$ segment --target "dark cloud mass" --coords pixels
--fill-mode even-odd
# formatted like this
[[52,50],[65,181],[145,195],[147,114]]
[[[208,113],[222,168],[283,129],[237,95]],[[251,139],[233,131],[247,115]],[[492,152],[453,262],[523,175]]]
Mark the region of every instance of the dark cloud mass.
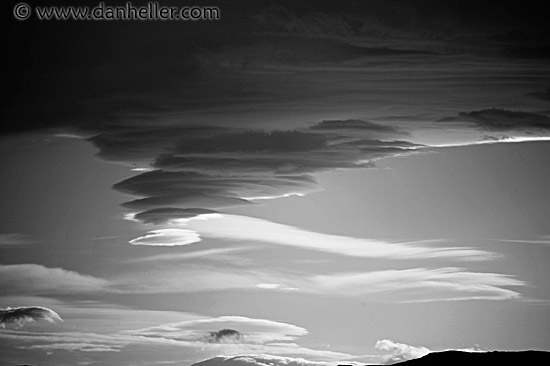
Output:
[[135,214],[134,218],[144,223],[159,224],[168,221],[172,219],[183,219],[195,217],[199,215],[217,213],[217,211],[201,208],[189,208],[185,209],[177,208],[161,208],[159,209],[153,209]]
[[318,123],[309,128],[313,130],[334,131],[350,130],[353,131],[369,131],[387,133],[393,134],[402,133],[400,130],[392,126],[387,125],[383,125],[368,121],[353,119],[347,120],[325,120]]
[[[105,22],[100,25],[82,21],[78,26],[63,22],[12,24],[15,33],[6,48],[10,96],[3,111],[4,132],[52,129],[81,136],[95,146],[101,159],[152,170],[115,183],[114,188],[133,197],[122,206],[134,212],[136,220],[157,225],[173,218],[184,219],[234,206],[253,204],[254,200],[319,191],[314,174],[326,170],[368,168],[379,158],[409,153],[423,146],[402,140],[413,135],[416,125],[376,123],[362,118],[379,121],[390,115],[431,115],[433,109],[460,110],[434,91],[443,86],[432,81],[442,74],[447,82],[471,83],[471,69],[462,70],[467,63],[452,57],[468,54],[502,57],[502,51],[531,39],[525,47],[535,48],[545,46],[530,33],[545,34],[547,27],[546,7],[535,1],[532,10],[518,18],[519,3],[462,1],[449,4],[433,0],[415,2],[375,0],[370,1],[320,3],[316,1],[234,2],[219,0],[224,15],[216,22]],[[465,121],[490,131],[520,128],[549,128],[548,117],[533,113],[483,109],[444,119],[450,121]]]
[[5,325],[12,325],[19,328],[29,323],[32,323],[39,320],[45,320],[49,322],[62,321],[61,317],[54,311],[48,308],[37,306],[33,306],[29,307],[21,307],[0,309],[0,326],[5,327]]
[[324,121],[307,128],[283,131],[269,131],[222,128],[195,128],[176,130],[160,131],[149,140],[144,132],[104,134],[89,139],[100,149],[99,155],[109,160],[119,160],[127,163],[148,161],[156,170],[136,175],[114,185],[116,190],[139,197],[123,204],[125,208],[143,211],[135,215],[136,219],[149,223],[165,222],[171,218],[186,218],[226,207],[250,204],[253,199],[278,197],[293,194],[306,194],[319,189],[312,173],[330,169],[347,168],[367,168],[373,166],[372,160],[385,156],[407,153],[420,146],[405,141],[391,140],[385,141],[377,138],[403,134],[394,127],[358,120]]
[[205,336],[204,341],[208,343],[239,343],[244,338],[243,334],[236,330],[230,329],[222,329],[218,331],[211,331]]
[[544,115],[530,112],[514,111],[493,108],[469,112],[461,112],[456,116],[443,118],[438,121],[443,122],[470,122],[475,124],[479,127],[487,130],[496,131],[524,130],[543,129],[550,129],[550,118]]

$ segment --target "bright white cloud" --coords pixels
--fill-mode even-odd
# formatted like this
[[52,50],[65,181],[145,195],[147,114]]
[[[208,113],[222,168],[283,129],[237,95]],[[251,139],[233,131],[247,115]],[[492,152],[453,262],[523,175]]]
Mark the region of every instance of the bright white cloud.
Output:
[[376,349],[388,352],[390,353],[383,357],[383,362],[386,364],[391,364],[401,362],[408,360],[419,358],[424,356],[431,352],[431,350],[427,348],[422,346],[418,347],[392,341],[393,340],[384,339],[382,340],[378,340],[375,345]]
[[495,258],[497,254],[477,249],[464,247],[447,247],[422,245],[422,242],[391,243],[382,241],[319,233],[281,224],[274,223],[267,220],[237,215],[229,215],[214,214],[203,215],[188,219],[176,219],[171,221],[166,228],[153,231],[142,237],[132,240],[133,245],[136,240],[143,245],[159,245],[159,237],[168,237],[170,243],[178,243],[177,235],[182,235],[178,240],[182,243],[188,243],[194,233],[199,237],[212,238],[239,241],[265,242],[280,245],[297,247],[353,257],[405,259],[444,258],[467,260],[486,260]]
[[145,235],[134,239],[130,241],[130,244],[137,245],[160,246],[176,246],[187,245],[201,241],[199,234],[196,232],[191,230],[177,229],[170,229],[154,230],[149,232]]
[[398,296],[399,301],[465,300],[472,299],[496,300],[515,299],[521,297],[520,293],[504,288],[508,286],[525,286],[525,283],[511,276],[493,273],[471,272],[458,268],[449,267],[436,269],[416,268],[400,270],[390,270],[356,273],[348,273],[325,275],[319,275],[311,278],[311,287],[318,292],[362,296],[369,295],[373,299],[383,299],[387,296]]

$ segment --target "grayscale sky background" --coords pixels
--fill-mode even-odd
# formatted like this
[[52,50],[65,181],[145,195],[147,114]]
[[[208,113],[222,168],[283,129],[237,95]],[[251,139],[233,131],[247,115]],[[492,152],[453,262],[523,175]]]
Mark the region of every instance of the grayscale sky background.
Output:
[[308,366],[397,362],[440,350],[550,350],[550,200],[550,81],[549,6],[543,1],[376,1],[231,1],[180,3],[160,2],[164,5],[215,5],[221,9],[220,21],[16,21],[12,15],[13,4],[4,12],[9,31],[4,37],[2,124],[0,130],[0,359],[5,365],[190,365],[202,361],[201,366],[261,364]]

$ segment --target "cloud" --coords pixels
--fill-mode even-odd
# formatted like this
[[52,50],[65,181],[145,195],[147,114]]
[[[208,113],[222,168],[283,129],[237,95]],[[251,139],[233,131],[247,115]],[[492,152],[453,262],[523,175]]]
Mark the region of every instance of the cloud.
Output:
[[311,126],[310,129],[316,131],[348,132],[353,132],[366,131],[376,133],[381,133],[393,135],[398,134],[405,134],[404,132],[394,126],[378,124],[373,122],[355,119],[350,119],[346,120],[324,120]]
[[179,219],[183,219],[195,217],[201,215],[208,214],[217,213],[217,211],[207,209],[199,208],[189,208],[185,209],[179,208],[160,208],[158,209],[154,209],[138,213],[133,216],[133,218],[147,224],[149,223],[154,224],[161,224],[172,219],[178,218]]
[[206,342],[211,343],[240,343],[243,337],[243,334],[236,330],[232,329],[222,329],[218,331],[211,331],[207,334],[205,338],[204,338]]
[[226,247],[198,250],[180,253],[160,254],[124,260],[125,263],[156,262],[154,261],[173,262],[200,259],[204,259],[220,261],[226,261],[234,263],[237,261],[237,257],[229,255],[233,253],[247,251],[251,251],[255,249],[254,247],[246,247]]
[[183,244],[189,242],[191,233],[196,233],[197,237],[214,238],[237,241],[265,242],[279,245],[296,247],[352,257],[406,259],[442,258],[462,260],[490,260],[498,256],[494,253],[467,247],[448,247],[423,245],[423,242],[411,242],[393,243],[377,240],[319,233],[306,230],[261,219],[238,215],[216,214],[208,214],[192,218],[171,220],[164,228],[153,231],[146,235],[137,239],[141,245],[157,245],[159,236],[169,236],[172,243],[177,242],[177,237],[180,233]]
[[171,125],[150,127],[137,124],[120,129],[104,129],[102,133],[88,139],[100,150],[98,155],[107,160],[117,161],[134,167],[155,169],[129,178],[115,184],[113,188],[137,198],[123,204],[126,208],[136,211],[135,219],[146,223],[159,224],[173,218],[186,218],[229,207],[252,204],[254,200],[306,194],[320,190],[315,177],[311,174],[327,170],[368,168],[373,166],[373,161],[382,157],[410,153],[423,146],[404,141],[395,140],[394,136],[404,136],[404,131],[391,126],[367,121],[349,120],[325,120],[307,127],[284,130],[269,130],[203,126],[175,127]]
[[[523,295],[516,289],[529,285],[513,276],[496,273],[470,271],[466,269],[452,267],[430,268],[414,268],[317,274],[306,271],[298,273],[287,271],[279,271],[256,268],[254,264],[242,266],[237,270],[230,268],[224,269],[217,265],[198,265],[189,263],[184,267],[166,265],[162,268],[149,270],[146,274],[135,272],[112,280],[117,291],[125,293],[188,293],[233,290],[250,291],[293,292],[325,296],[333,296],[345,298],[358,298],[366,302],[388,302],[392,303],[479,300],[521,300]],[[247,334],[238,324],[224,324],[216,328],[237,329]]]
[[493,273],[473,272],[458,268],[444,267],[435,269],[417,268],[398,270],[387,270],[367,272],[318,275],[310,278],[311,284],[309,288],[322,293],[340,294],[350,296],[367,296],[375,301],[382,301],[387,300],[407,302],[446,301],[469,300],[500,300],[519,299],[522,294],[504,287],[521,287],[527,284],[511,276]]
[[322,136],[301,131],[294,130],[282,131],[259,131],[251,130],[249,131],[218,134],[205,138],[192,138],[182,137],[174,148],[174,152],[182,154],[197,153],[229,153],[233,152],[248,153],[292,153],[306,151],[313,151],[321,149],[326,146],[326,140]]
[[[202,317],[176,322],[160,324],[144,328],[135,329],[135,324],[141,322],[152,322],[173,317],[179,314],[172,312],[139,311],[128,308],[115,307],[112,312],[101,310],[112,310],[98,306],[99,312],[94,313],[92,304],[81,306],[75,305],[72,309],[73,313],[66,325],[55,332],[16,331],[6,330],[0,333],[1,344],[19,349],[38,349],[46,351],[63,350],[91,353],[103,352],[129,353],[142,352],[146,355],[151,355],[151,362],[166,359],[158,355],[175,354],[179,362],[186,361],[191,363],[204,358],[221,354],[232,355],[241,355],[248,352],[258,354],[266,353],[278,355],[301,355],[319,359],[338,360],[352,358],[349,354],[332,351],[311,349],[300,346],[293,342],[308,333],[304,328],[292,324],[262,319],[256,319],[240,316]],[[117,318],[116,325],[128,328],[113,332],[113,327],[96,326],[96,321],[112,321]],[[189,317],[182,312],[179,317],[184,316]],[[118,356],[104,356],[112,357],[116,360]],[[183,353],[185,360],[180,359]],[[138,317],[141,313],[145,318]]]
[[197,232],[191,230],[175,229],[165,229],[161,230],[154,230],[147,233],[146,235],[130,240],[130,244],[135,245],[158,246],[178,246],[192,244],[201,240]]
[[280,356],[266,355],[242,355],[240,356],[219,356],[195,363],[191,366],[264,366],[268,365],[275,366],[326,366],[327,362],[319,362],[311,361],[301,358],[293,358]]
[[451,122],[455,121],[462,122],[471,122],[483,129],[492,131],[533,130],[546,130],[550,129],[550,119],[548,116],[532,112],[514,111],[493,108],[469,112],[460,112],[456,117],[448,117],[438,120],[441,122]]
[[532,97],[538,99],[546,101],[550,101],[550,88],[549,88],[544,91],[539,91],[535,92],[527,93],[527,95]]
[[[168,339],[193,342],[216,343],[234,343],[263,344],[277,342],[289,342],[307,334],[307,330],[301,327],[291,324],[272,321],[264,319],[257,319],[240,316],[222,316],[220,317],[199,319],[167,324],[141,329],[124,332],[126,334],[149,337],[160,337]],[[223,329],[219,331],[212,331],[213,326],[214,327]],[[236,327],[239,331],[234,330]]]
[[422,357],[426,355],[432,351],[425,347],[418,347],[392,341],[393,340],[384,339],[376,341],[375,348],[379,350],[390,352],[390,354],[383,357],[384,364],[393,364],[405,361]]
[[20,328],[29,323],[33,323],[40,320],[45,320],[52,323],[56,321],[63,321],[61,317],[54,311],[48,308],[37,306],[32,306],[28,307],[20,307],[0,309],[0,325],[3,329],[7,325],[13,325],[17,328]]
[[109,282],[95,277],[84,275],[78,273],[60,268],[51,268],[36,264],[15,264],[13,265],[0,265],[0,287],[6,295],[23,294],[59,294],[82,293],[101,292],[106,290],[109,286]]
[[30,240],[24,235],[17,233],[1,233],[0,236],[0,247],[7,247],[20,246],[30,244],[35,242],[31,240]]

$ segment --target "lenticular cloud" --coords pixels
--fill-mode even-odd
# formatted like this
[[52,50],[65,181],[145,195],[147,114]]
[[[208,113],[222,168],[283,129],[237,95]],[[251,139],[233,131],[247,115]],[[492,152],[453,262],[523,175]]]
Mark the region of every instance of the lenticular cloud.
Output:
[[63,321],[61,317],[54,311],[48,308],[37,306],[33,306],[31,307],[21,307],[0,309],[0,325],[3,329],[7,325],[12,325],[17,328],[23,327],[24,325],[38,321],[43,320],[53,323],[57,321]]

